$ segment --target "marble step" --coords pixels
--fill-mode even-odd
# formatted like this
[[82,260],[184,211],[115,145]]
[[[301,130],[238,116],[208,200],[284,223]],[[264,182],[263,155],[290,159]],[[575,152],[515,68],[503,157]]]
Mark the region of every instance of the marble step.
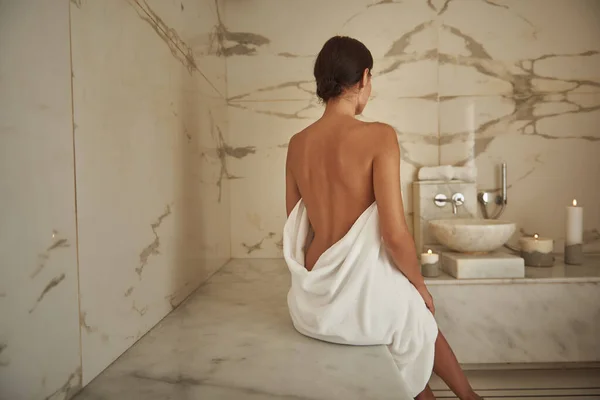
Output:
[[[593,367],[591,368],[551,369],[525,370],[475,370],[466,372],[471,383],[478,393],[488,399],[511,399],[515,400],[526,399],[600,399],[600,368]],[[431,382],[431,386],[438,399],[452,399],[456,398],[442,381],[438,377],[434,377]]]

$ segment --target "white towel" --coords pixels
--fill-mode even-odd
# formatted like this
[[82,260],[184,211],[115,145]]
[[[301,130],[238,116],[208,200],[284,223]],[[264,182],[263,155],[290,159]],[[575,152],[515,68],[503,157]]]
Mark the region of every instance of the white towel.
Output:
[[421,392],[429,381],[433,369],[434,347],[438,332],[437,324],[418,292],[402,273],[397,270],[388,256],[381,239],[377,206],[374,202],[356,221],[350,230],[344,237],[322,254],[311,271],[307,271],[304,266],[304,250],[309,232],[311,228],[304,203],[300,199],[284,226],[283,243],[284,256],[291,273],[292,283],[288,296],[288,304],[294,327],[304,335],[328,342],[353,345],[387,345],[400,372],[400,378],[412,398]]
[[477,175],[477,171],[476,167],[472,166],[457,167],[448,165],[440,165],[442,166],[426,167],[420,168],[418,172],[418,181],[445,181],[458,180],[466,182],[476,182]]

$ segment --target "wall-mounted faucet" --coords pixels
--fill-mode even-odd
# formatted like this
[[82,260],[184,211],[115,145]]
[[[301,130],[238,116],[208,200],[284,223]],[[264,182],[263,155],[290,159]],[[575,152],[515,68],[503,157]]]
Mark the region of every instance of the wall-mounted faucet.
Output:
[[439,194],[434,197],[434,203],[439,207],[444,207],[448,203],[452,204],[453,213],[455,216],[458,212],[458,207],[464,205],[465,198],[463,194],[459,193],[455,193],[450,200],[445,194]]

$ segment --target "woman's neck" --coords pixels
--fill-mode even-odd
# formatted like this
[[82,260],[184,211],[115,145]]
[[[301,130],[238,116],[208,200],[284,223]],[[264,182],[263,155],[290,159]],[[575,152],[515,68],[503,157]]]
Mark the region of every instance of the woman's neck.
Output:
[[344,97],[340,96],[339,98],[329,100],[326,105],[324,116],[348,116],[355,117],[356,105],[356,99],[352,97]]

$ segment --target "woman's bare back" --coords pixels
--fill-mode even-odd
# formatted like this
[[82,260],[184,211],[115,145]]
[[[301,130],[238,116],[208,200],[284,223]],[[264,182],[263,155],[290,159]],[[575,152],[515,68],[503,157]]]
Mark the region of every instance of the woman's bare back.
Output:
[[354,118],[345,116],[335,116],[321,119],[296,135],[291,140],[288,151],[288,170],[292,173],[307,210],[310,222],[314,231],[314,237],[306,252],[305,266],[310,271],[321,255],[347,233],[357,219],[375,200],[373,184],[373,157],[375,153],[378,124],[371,124],[359,121]]
[[[373,58],[368,49],[356,39],[337,36],[327,41],[317,56],[314,67],[317,95],[325,104],[325,110],[321,119],[293,137],[289,144],[286,165],[286,210],[289,218],[299,200],[303,200],[314,234],[312,241],[307,237],[304,266],[311,271],[321,255],[346,235],[357,219],[373,202],[377,202],[377,215],[382,243],[395,266],[414,286],[431,312],[435,313],[433,300],[425,285],[417,258],[414,241],[406,223],[400,185],[400,151],[396,132],[388,125],[376,123],[366,124],[354,118],[363,112],[371,93],[371,73]],[[439,335],[435,345],[435,371],[461,399],[481,399],[473,391],[445,339]],[[284,234],[284,252],[295,266],[297,262],[294,245],[285,240],[288,229],[287,222]],[[419,393],[414,393],[417,399],[435,398],[428,386]],[[361,265],[352,264],[351,268],[377,268],[371,261]],[[300,297],[304,297],[304,287],[296,284]],[[323,307],[322,300],[328,296],[319,296],[319,308]],[[294,251],[294,257],[289,257],[290,251]]]

